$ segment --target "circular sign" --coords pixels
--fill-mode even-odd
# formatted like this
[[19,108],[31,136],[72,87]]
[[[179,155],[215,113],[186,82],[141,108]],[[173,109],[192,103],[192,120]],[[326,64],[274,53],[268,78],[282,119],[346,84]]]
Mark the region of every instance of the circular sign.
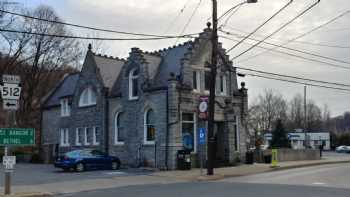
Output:
[[202,113],[207,112],[208,106],[207,102],[203,101],[199,104],[199,111]]

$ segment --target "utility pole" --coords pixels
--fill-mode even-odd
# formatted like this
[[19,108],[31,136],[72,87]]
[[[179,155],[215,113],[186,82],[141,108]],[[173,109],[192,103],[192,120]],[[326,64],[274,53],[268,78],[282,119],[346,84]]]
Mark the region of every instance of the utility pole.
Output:
[[212,50],[211,63],[210,88],[209,87],[210,92],[209,99],[209,107],[208,128],[208,144],[207,153],[208,157],[207,170],[207,175],[213,175],[214,173],[214,167],[215,151],[214,153],[215,148],[214,125],[215,103],[215,97],[216,77],[217,67],[218,45],[218,39],[217,28],[218,24],[217,13],[217,0],[212,0],[213,6],[212,20],[213,26],[211,41],[212,43]]
[[306,91],[307,86],[305,84],[304,89],[304,145],[306,150],[308,145],[307,138],[307,106]]

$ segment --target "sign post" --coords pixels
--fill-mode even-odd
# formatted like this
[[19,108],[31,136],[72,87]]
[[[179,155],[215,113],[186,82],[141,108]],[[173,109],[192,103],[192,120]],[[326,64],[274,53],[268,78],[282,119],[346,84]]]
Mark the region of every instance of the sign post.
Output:
[[205,150],[205,146],[204,146],[206,143],[206,129],[204,128],[200,128],[199,131],[199,140],[200,150],[201,148],[200,153],[200,175],[203,175],[203,154]]
[[[30,140],[27,136],[34,136],[35,130],[25,130],[10,128],[0,128],[0,145],[5,146],[4,150],[3,165],[5,166],[4,195],[11,195],[11,173],[13,172],[16,161],[16,156],[9,156],[9,145],[15,145],[34,144],[34,139]],[[0,84],[0,91],[3,103],[3,109],[8,111],[7,127],[16,126],[16,113],[15,113],[19,106],[19,100],[21,92],[20,81],[20,77],[15,75],[3,75],[2,80]]]

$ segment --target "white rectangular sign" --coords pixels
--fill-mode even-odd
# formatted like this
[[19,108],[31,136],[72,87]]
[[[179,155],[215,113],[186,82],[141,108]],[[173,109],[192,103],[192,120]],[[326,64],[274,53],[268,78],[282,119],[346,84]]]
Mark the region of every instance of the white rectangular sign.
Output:
[[16,75],[2,75],[2,82],[4,83],[19,84],[20,82],[20,77]]
[[22,88],[18,86],[18,84],[5,83],[3,86],[0,86],[0,90],[2,98],[3,99],[18,100],[20,97],[21,89]]
[[13,170],[14,168],[15,163],[16,165],[16,156],[3,156],[3,165],[4,165],[6,170]]
[[4,110],[13,111],[18,110],[19,106],[18,100],[3,100],[3,108]]

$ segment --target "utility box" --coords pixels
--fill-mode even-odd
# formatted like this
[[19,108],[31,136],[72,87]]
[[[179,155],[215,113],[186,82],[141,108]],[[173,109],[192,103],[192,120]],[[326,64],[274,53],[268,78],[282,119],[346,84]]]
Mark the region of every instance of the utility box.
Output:
[[191,168],[191,151],[189,150],[179,150],[177,153],[177,166],[178,170],[190,170]]

